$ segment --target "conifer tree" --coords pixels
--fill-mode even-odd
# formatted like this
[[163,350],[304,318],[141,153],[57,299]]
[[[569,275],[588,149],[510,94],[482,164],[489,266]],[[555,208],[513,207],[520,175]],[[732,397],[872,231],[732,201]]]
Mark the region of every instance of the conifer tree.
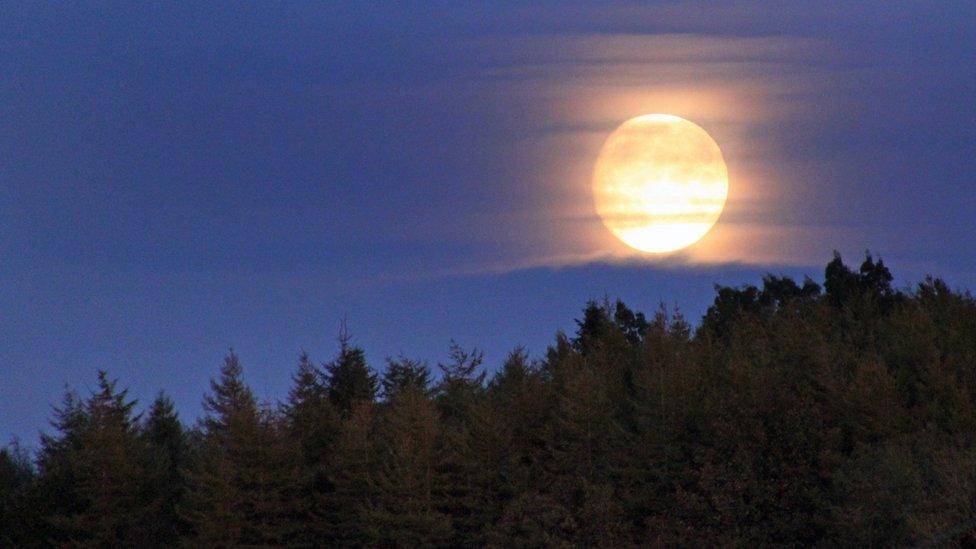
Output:
[[164,545],[174,545],[180,536],[185,533],[185,525],[179,516],[178,509],[186,488],[185,470],[189,465],[189,450],[187,437],[172,400],[164,393],[160,392],[150,407],[148,415],[142,429],[142,436],[148,445],[150,456],[150,490],[159,497],[158,507],[151,522],[148,526],[152,531],[152,538]]
[[330,546],[364,546],[372,539],[367,522],[369,512],[376,502],[375,477],[379,461],[375,438],[375,407],[372,402],[362,402],[352,410],[348,418],[343,421],[337,444],[334,460],[329,472],[329,480],[333,490],[329,499],[328,517],[334,527],[329,537],[320,541]]
[[[575,367],[567,366],[564,382],[558,393],[549,435],[546,479],[552,494],[556,495],[565,507],[576,513],[580,513],[589,500],[590,492],[602,490],[610,479],[612,461],[623,447],[623,432],[616,414],[616,405],[612,395],[624,396],[610,389],[619,381],[607,379],[598,369],[583,363]],[[595,540],[580,538],[577,542],[589,546]],[[584,517],[579,515],[576,522],[583,528],[590,525],[579,521]],[[598,360],[592,353],[589,360]]]
[[480,438],[485,425],[484,372],[479,372],[484,355],[476,349],[467,351],[452,340],[448,363],[439,364],[443,377],[436,391],[436,402],[442,421],[437,443],[439,458],[437,469],[438,485],[435,490],[437,510],[451,518],[455,533],[454,542],[463,545],[474,545],[483,543],[484,530],[483,525],[490,513],[487,471],[480,461],[475,442]]
[[142,545],[150,542],[152,513],[158,508],[158,496],[147,489],[148,451],[138,435],[137,418],[133,416],[134,401],[127,400],[127,390],[116,391],[116,383],[100,370],[97,390],[83,404],[71,393],[66,394],[64,407],[57,411],[55,424],[61,436],[44,436],[40,463],[47,485],[48,494],[60,500],[50,510],[47,519],[53,528],[53,541],[57,543],[109,546]]
[[488,386],[488,404],[484,425],[474,442],[476,451],[482,458],[483,466],[489,478],[492,522],[499,520],[511,501],[520,494],[540,487],[540,482],[546,467],[549,426],[554,400],[551,385],[540,370],[531,363],[525,350],[520,347],[511,352]]
[[[450,518],[436,509],[435,492],[439,472],[437,466],[437,440],[439,428],[438,414],[423,385],[407,384],[396,389],[379,415],[377,438],[378,461],[373,479],[375,498],[364,518],[369,532],[371,545],[416,547],[441,545],[450,540],[451,528]],[[394,374],[398,380],[403,378],[401,370]],[[411,381],[416,381],[416,376],[407,376]]]
[[338,412],[329,400],[324,373],[311,360],[304,351],[300,357],[299,366],[292,379],[293,385],[283,410],[287,425],[288,436],[298,445],[302,458],[303,478],[306,482],[298,497],[303,500],[300,506],[305,513],[301,520],[302,539],[310,543],[316,540],[328,539],[335,527],[332,520],[330,499],[334,488],[329,477],[330,470],[334,465],[341,426]]
[[71,456],[77,453],[83,441],[83,434],[89,419],[85,411],[83,402],[76,392],[66,387],[60,405],[53,407],[53,418],[50,423],[57,433],[53,434],[42,433],[40,437],[41,446],[37,457],[38,477],[34,493],[41,525],[36,534],[49,544],[66,543],[69,537],[52,524],[51,517],[78,512],[84,508],[84,503],[81,499],[77,489],[76,476],[71,465]]
[[338,416],[335,408],[329,399],[329,393],[324,373],[310,359],[304,351],[300,357],[299,366],[292,379],[293,383],[284,411],[291,435],[300,443],[304,458],[311,464],[324,465],[328,460],[328,454],[337,437],[338,425]]
[[566,548],[579,547],[574,541],[578,527],[572,514],[560,503],[553,498],[530,490],[520,494],[507,504],[501,518],[489,528],[487,546],[494,548],[516,547],[549,548]]
[[839,253],[834,251],[833,259],[827,265],[825,269],[825,282],[824,286],[827,298],[831,302],[835,305],[840,306],[846,303],[853,298],[859,293],[859,283],[857,275],[850,270],[844,263]]
[[343,417],[349,417],[354,409],[365,402],[371,402],[375,399],[377,391],[377,376],[366,363],[364,351],[360,348],[351,345],[349,336],[344,330],[340,335],[340,347],[339,354],[336,359],[325,366],[329,401],[333,404]]
[[202,423],[204,439],[192,473],[184,513],[192,528],[191,543],[202,545],[277,545],[289,543],[298,535],[297,519],[301,513],[296,507],[295,490],[301,479],[297,449],[291,445],[276,417],[268,411],[259,408],[251,391],[243,380],[239,359],[232,351],[221,366],[219,380],[211,380],[211,393],[204,397],[204,407],[207,413]]
[[442,379],[436,391],[438,407],[447,420],[460,425],[470,421],[476,403],[482,394],[487,373],[478,371],[483,362],[483,353],[476,349],[469,351],[464,350],[460,345],[453,341],[450,346],[448,362],[437,364],[442,373]]
[[10,547],[25,546],[38,539],[41,530],[36,518],[37,509],[32,505],[31,492],[36,480],[36,472],[26,451],[20,447],[19,443],[16,439],[8,446],[0,449],[0,547]]
[[415,391],[428,396],[431,391],[430,370],[423,362],[401,357],[395,360],[388,360],[387,368],[381,381],[383,396],[387,401],[392,401],[399,393]]

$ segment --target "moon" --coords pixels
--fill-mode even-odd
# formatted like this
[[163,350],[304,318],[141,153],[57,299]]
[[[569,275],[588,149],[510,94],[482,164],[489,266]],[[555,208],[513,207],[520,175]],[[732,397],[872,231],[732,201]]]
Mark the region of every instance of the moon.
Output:
[[714,225],[723,211],[728,192],[728,173],[721,151],[715,141],[699,126],[683,118],[665,114],[650,114],[627,120],[607,137],[596,161],[592,187],[596,210],[605,226],[625,244],[640,251],[657,254],[672,252],[690,246],[702,238]]

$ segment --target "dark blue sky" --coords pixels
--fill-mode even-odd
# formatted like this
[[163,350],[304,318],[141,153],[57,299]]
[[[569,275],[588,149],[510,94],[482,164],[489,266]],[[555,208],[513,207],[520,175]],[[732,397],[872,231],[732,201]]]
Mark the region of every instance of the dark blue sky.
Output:
[[[257,394],[268,399],[284,397],[300,348],[322,361],[331,358],[341,317],[374,366],[399,353],[435,362],[445,357],[450,340],[484,349],[490,370],[518,343],[538,358],[557,329],[569,330],[586,300],[610,294],[646,311],[666,301],[697,320],[711,300],[713,284],[755,283],[764,271],[818,278],[834,247],[854,261],[867,247],[883,257],[903,285],[935,272],[957,287],[976,287],[976,3],[853,2],[801,7],[799,3],[656,4],[505,3],[288,4],[4,3],[0,8],[0,437],[19,436],[32,445],[67,383],[85,393],[103,367],[145,402],[160,388],[172,394],[188,419],[200,412],[199,400],[228,346],[237,349]],[[681,115],[706,128],[722,148],[730,169],[730,205],[714,231],[695,249],[661,261],[623,256],[594,217],[586,186],[600,141],[624,119],[653,111]]]

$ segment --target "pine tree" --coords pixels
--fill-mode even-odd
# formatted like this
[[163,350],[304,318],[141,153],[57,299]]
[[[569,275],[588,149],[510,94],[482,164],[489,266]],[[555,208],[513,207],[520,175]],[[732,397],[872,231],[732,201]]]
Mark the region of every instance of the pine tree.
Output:
[[390,359],[381,382],[384,398],[388,401],[395,399],[398,394],[411,391],[416,391],[427,396],[430,392],[430,369],[422,362],[400,357],[396,360]]
[[54,529],[54,540],[58,543],[110,546],[144,545],[150,542],[151,534],[147,525],[152,515],[158,508],[158,496],[147,489],[148,455],[146,446],[138,436],[137,419],[132,412],[135,402],[127,400],[126,391],[115,391],[116,383],[101,370],[98,375],[98,388],[87,401],[81,404],[71,392],[66,395],[64,407],[57,412],[55,424],[60,431],[61,437],[44,437],[40,464],[50,495],[62,500],[51,508],[48,520]]
[[520,494],[507,504],[500,519],[489,528],[487,546],[494,548],[517,547],[546,548],[568,548],[580,546],[573,541],[578,527],[572,514],[560,503],[551,497],[534,491],[529,491]]
[[[614,498],[605,494],[611,479],[612,460],[624,445],[624,434],[616,414],[614,396],[621,398],[626,396],[610,388],[619,384],[619,380],[609,379],[599,370],[585,362],[575,367],[567,366],[563,384],[556,398],[547,445],[549,450],[545,476],[549,492],[559,499],[562,505],[573,512],[578,526],[576,541],[582,545],[606,545],[619,539],[601,536],[591,530],[602,525],[591,521],[595,512],[591,501],[594,493],[604,500]],[[594,350],[588,360],[596,360],[600,351]],[[614,516],[614,525],[622,519]]]
[[513,499],[526,492],[539,489],[545,468],[549,428],[554,398],[549,381],[537,367],[529,362],[528,356],[522,348],[516,348],[508,356],[501,369],[489,383],[484,423],[473,443],[489,481],[490,509],[490,523],[499,520]]
[[37,509],[32,506],[31,491],[36,480],[36,472],[26,451],[20,447],[19,443],[16,439],[7,447],[0,449],[0,547],[9,547],[26,546],[29,542],[39,540],[40,528],[35,517]]
[[329,546],[365,546],[371,538],[368,514],[376,502],[375,479],[378,461],[378,454],[375,436],[375,405],[367,400],[351,410],[349,417],[343,421],[335,452],[335,458],[329,472],[329,480],[333,490],[329,499],[329,518],[334,527],[329,537],[321,541]]
[[176,543],[180,535],[185,533],[186,526],[179,516],[178,509],[186,488],[185,470],[189,464],[189,451],[187,435],[175,409],[173,401],[161,391],[150,407],[148,415],[142,429],[142,436],[148,445],[150,454],[150,480],[152,493],[159,496],[159,507],[148,527],[152,532],[152,538],[164,545],[172,545]]
[[278,419],[268,411],[260,409],[242,377],[242,369],[235,353],[231,352],[222,364],[219,380],[211,380],[211,394],[205,396],[204,405],[207,414],[202,423],[204,438],[194,469],[190,475],[190,489],[187,495],[184,515],[192,527],[191,543],[201,545],[278,545],[288,543],[298,535],[297,519],[302,514],[295,506],[296,483],[302,482],[297,449],[291,445]]
[[288,435],[298,446],[301,452],[304,484],[298,498],[302,500],[300,507],[304,510],[301,539],[309,543],[318,540],[328,540],[335,528],[330,501],[334,487],[329,478],[329,473],[336,459],[335,454],[341,427],[339,415],[329,400],[324,374],[311,360],[304,351],[300,357],[298,370],[293,376],[293,385],[283,410],[287,425]]
[[436,391],[436,402],[442,421],[437,443],[439,458],[437,468],[438,485],[435,489],[437,511],[451,517],[454,533],[453,543],[465,546],[483,544],[484,524],[490,512],[487,471],[480,461],[475,443],[485,425],[484,381],[486,374],[478,371],[483,361],[483,354],[477,350],[466,351],[452,341],[448,363],[439,364],[443,377]]
[[348,335],[344,331],[340,336],[340,348],[338,357],[332,362],[326,365],[326,376],[329,401],[333,404],[343,417],[349,417],[354,409],[365,402],[371,402],[375,399],[377,391],[377,376],[366,363],[364,351],[360,348],[352,346]]
[[410,385],[397,389],[379,415],[378,438],[378,458],[373,483],[375,497],[365,516],[371,545],[416,547],[441,545],[450,540],[451,528],[450,518],[435,508],[434,490],[437,483],[437,442],[439,423],[437,411],[422,386]]

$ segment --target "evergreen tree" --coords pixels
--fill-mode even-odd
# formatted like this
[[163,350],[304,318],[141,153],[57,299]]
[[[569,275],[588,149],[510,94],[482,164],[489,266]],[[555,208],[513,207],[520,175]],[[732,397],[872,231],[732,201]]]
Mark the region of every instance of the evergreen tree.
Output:
[[825,289],[828,300],[836,306],[867,301],[886,313],[894,302],[904,298],[892,290],[891,285],[893,277],[881,259],[875,262],[870,252],[866,253],[865,258],[858,272],[854,272],[844,264],[840,254],[835,251],[833,259],[827,266],[825,270]]
[[825,282],[824,286],[828,300],[836,306],[840,306],[846,303],[859,294],[859,281],[857,275],[848,268],[844,263],[839,253],[835,251],[832,259],[825,268]]
[[284,411],[292,436],[300,443],[304,457],[309,464],[322,465],[327,463],[330,450],[336,439],[339,426],[337,412],[329,398],[329,390],[324,373],[310,359],[304,351],[300,356],[299,367],[292,379],[293,383]]
[[172,400],[164,393],[160,392],[150,407],[148,415],[142,429],[142,437],[147,442],[150,454],[150,491],[159,497],[159,507],[155,512],[151,522],[147,526],[151,531],[152,538],[162,545],[172,545],[176,543],[180,535],[185,534],[186,528],[178,513],[178,508],[186,488],[185,470],[189,464],[189,450],[187,437]]
[[594,301],[588,302],[583,314],[583,319],[576,321],[578,329],[574,344],[583,355],[587,355],[598,350],[602,346],[604,350],[616,343],[615,338],[624,338],[630,346],[639,346],[649,326],[644,313],[631,311],[622,301],[618,300],[612,303],[607,298],[602,303]]
[[45,436],[42,440],[40,462],[45,494],[55,502],[48,510],[47,520],[52,528],[53,541],[59,544],[80,544],[98,546],[126,546],[151,544],[151,516],[158,508],[159,495],[152,493],[147,484],[149,462],[147,448],[138,435],[137,418],[133,416],[134,401],[127,400],[126,390],[116,391],[116,383],[102,370],[98,375],[98,389],[82,404],[73,393],[66,393],[64,406],[56,412],[55,424],[61,436]]
[[18,441],[14,440],[8,447],[0,449],[0,547],[26,546],[32,541],[37,540],[40,529],[36,519],[36,509],[32,508],[30,497],[32,488],[36,479],[36,473],[29,456],[20,446]]
[[381,382],[384,398],[389,401],[395,399],[398,394],[409,391],[416,391],[426,395],[431,392],[430,370],[423,362],[402,358],[396,360],[390,359]]
[[442,421],[437,442],[439,459],[437,466],[438,484],[435,488],[436,509],[450,517],[454,528],[454,543],[467,546],[483,543],[484,530],[483,525],[489,515],[490,509],[486,469],[480,461],[475,442],[480,439],[485,420],[484,382],[486,374],[478,371],[483,361],[483,354],[476,349],[467,352],[452,340],[448,363],[439,364],[443,377],[435,392],[437,405]]
[[204,397],[204,407],[207,413],[202,423],[203,435],[202,447],[191,474],[184,515],[192,527],[191,543],[197,545],[278,545],[288,543],[300,534],[296,520],[302,515],[295,498],[296,486],[302,481],[298,452],[285,435],[277,416],[259,408],[251,391],[243,380],[241,367],[237,356],[231,351],[220,370],[220,379],[211,381],[211,393]]
[[376,502],[375,478],[379,461],[375,437],[375,411],[373,403],[367,401],[359,404],[343,422],[337,443],[334,462],[329,472],[329,480],[334,489],[329,500],[328,517],[334,527],[330,535],[321,542],[329,546],[365,546],[372,538],[367,520],[369,512]]
[[569,548],[578,546],[573,540],[578,529],[575,519],[569,511],[552,497],[534,492],[526,492],[521,494],[507,505],[500,520],[491,527],[488,536],[488,547]]
[[489,384],[485,420],[474,441],[476,453],[480,456],[489,485],[490,515],[492,524],[501,519],[513,500],[523,493],[545,487],[543,479],[547,467],[550,424],[554,399],[550,384],[541,371],[531,363],[524,349],[518,347],[509,354],[502,367]]
[[364,521],[369,533],[370,545],[419,547],[441,545],[451,539],[451,519],[436,508],[435,491],[438,484],[437,439],[440,427],[437,410],[422,385],[406,385],[397,389],[380,414],[377,432],[378,460],[372,482],[375,498],[365,514]]
[[299,507],[303,509],[301,540],[308,543],[329,538],[335,528],[330,501],[334,488],[328,475],[334,464],[341,426],[338,412],[329,400],[324,374],[310,359],[304,351],[300,356],[299,367],[292,379],[293,384],[283,411],[287,422],[288,435],[299,447],[302,459],[303,478],[306,482],[298,497],[301,501]]
[[486,376],[485,372],[477,372],[483,362],[483,353],[476,349],[469,351],[464,350],[460,345],[452,341],[450,347],[448,363],[439,363],[438,366],[442,373],[442,379],[436,391],[438,407],[448,421],[458,424],[463,424],[470,421],[476,403],[482,393]]
[[[581,546],[612,546],[621,542],[621,532],[624,528],[622,510],[608,504],[618,496],[609,493],[612,469],[612,459],[621,455],[624,435],[613,396],[623,396],[611,388],[617,385],[616,381],[605,377],[607,370],[597,366],[602,360],[599,354],[607,348],[601,343],[590,348],[590,355],[586,359],[555,366],[563,371],[562,384],[557,390],[556,403],[550,424],[545,474],[546,490],[574,515],[574,522],[577,526],[573,540]],[[604,512],[614,514],[603,518],[611,521],[591,522]],[[608,527],[613,531],[599,532],[601,527]]]
[[377,376],[366,363],[364,351],[360,348],[350,345],[348,333],[343,332],[340,336],[340,348],[338,358],[325,366],[329,401],[333,404],[343,417],[349,417],[353,410],[365,402],[371,402],[375,399],[377,391]]

